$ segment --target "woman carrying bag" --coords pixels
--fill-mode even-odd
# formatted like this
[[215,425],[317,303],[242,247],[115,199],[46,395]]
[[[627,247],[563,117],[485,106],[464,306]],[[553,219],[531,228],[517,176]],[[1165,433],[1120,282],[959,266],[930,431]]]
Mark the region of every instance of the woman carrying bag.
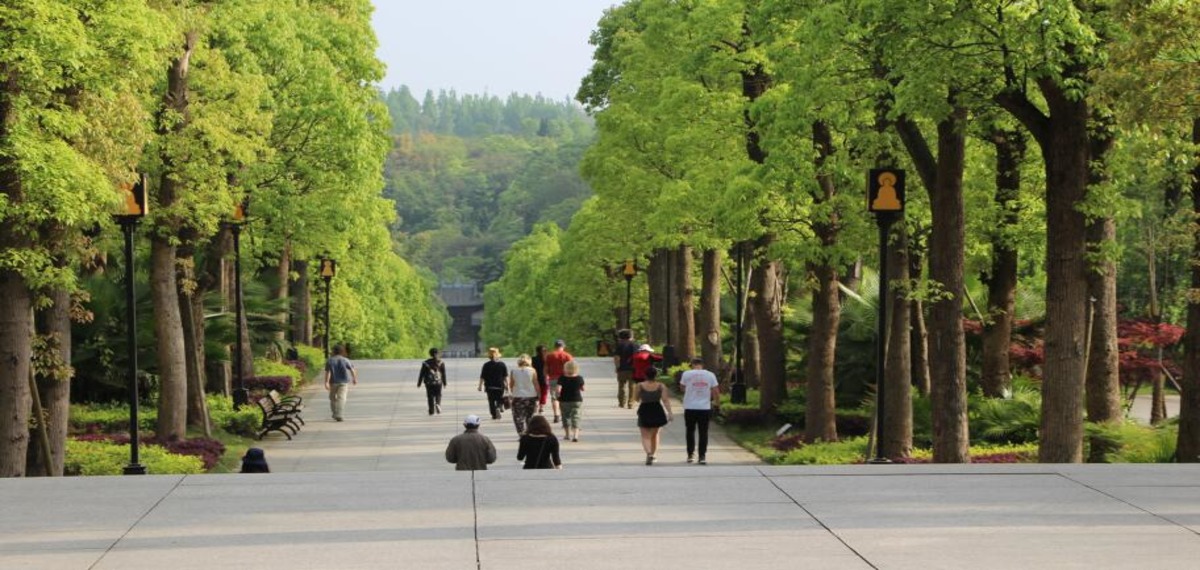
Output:
[[511,398],[511,404],[513,420],[518,435],[524,435],[528,428],[529,422],[537,410],[539,391],[536,372],[532,366],[530,357],[526,354],[520,354],[517,359],[517,367],[510,372],[508,382],[508,394]]
[[544,416],[538,415],[533,417],[529,424],[528,430],[520,439],[517,460],[524,460],[524,469],[562,469],[562,464],[559,454],[559,441],[553,433],[550,424]]

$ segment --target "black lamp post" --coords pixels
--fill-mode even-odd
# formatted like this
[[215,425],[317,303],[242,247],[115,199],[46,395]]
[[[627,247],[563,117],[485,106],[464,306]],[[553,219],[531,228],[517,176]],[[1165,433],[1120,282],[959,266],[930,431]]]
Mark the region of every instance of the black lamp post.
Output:
[[139,444],[137,364],[134,252],[133,238],[136,226],[147,210],[146,189],[146,179],[144,175],[136,184],[120,186],[125,202],[121,212],[114,217],[123,229],[124,239],[125,282],[126,288],[127,351],[130,416],[130,460],[123,470],[124,475],[146,475],[146,468],[139,462]]
[[232,233],[235,257],[235,296],[236,342],[234,352],[234,371],[235,387],[233,393],[233,408],[238,409],[249,402],[247,389],[245,388],[243,343],[244,339],[242,277],[240,257],[240,233],[248,213],[249,203],[248,198],[235,207],[230,225]]
[[876,421],[875,456],[868,463],[885,464],[890,462],[882,450],[886,427],[886,370],[885,366],[886,348],[884,341],[887,329],[888,269],[888,241],[890,228],[903,214],[905,199],[905,171],[897,169],[874,169],[869,172],[868,185],[868,211],[875,214],[879,232],[879,272],[876,349]]
[[330,310],[330,299],[331,281],[336,273],[336,260],[326,256],[321,259],[320,275],[325,284],[325,304],[324,313],[325,329],[324,350],[326,359],[329,359],[331,337]]
[[624,264],[623,275],[626,282],[625,316],[624,329],[631,329],[631,284],[637,272],[637,268],[633,259],[627,259]]

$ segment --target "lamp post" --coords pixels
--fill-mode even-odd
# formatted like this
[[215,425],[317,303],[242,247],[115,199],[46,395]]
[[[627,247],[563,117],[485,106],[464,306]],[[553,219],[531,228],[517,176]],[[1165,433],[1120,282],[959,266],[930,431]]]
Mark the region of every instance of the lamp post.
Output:
[[122,211],[114,217],[122,228],[124,236],[125,281],[126,289],[127,376],[129,387],[130,425],[130,462],[122,469],[125,475],[146,475],[146,467],[140,464],[139,451],[138,403],[136,327],[134,252],[133,238],[136,226],[147,210],[146,189],[146,179],[144,175],[136,184],[126,184],[119,187],[125,199]]
[[631,284],[637,272],[637,268],[633,259],[627,259],[624,264],[623,275],[626,282],[625,316],[624,329],[631,329]]
[[243,342],[244,342],[242,277],[240,257],[240,233],[248,213],[249,203],[248,198],[235,207],[230,225],[232,233],[235,257],[235,322],[236,335],[234,372],[235,386],[233,393],[233,405],[235,410],[249,403],[247,388],[245,388]]
[[320,275],[325,284],[325,302],[324,313],[325,329],[324,350],[326,359],[329,359],[331,336],[330,311],[330,297],[331,281],[336,273],[336,260],[326,256],[321,259]]
[[882,450],[886,424],[886,392],[885,388],[886,374],[885,368],[886,348],[884,341],[887,329],[888,265],[888,240],[890,228],[903,214],[905,197],[905,171],[897,169],[874,169],[869,172],[868,181],[868,211],[875,214],[879,232],[879,279],[878,292],[876,352],[876,418],[875,457],[867,462],[882,464],[891,463]]

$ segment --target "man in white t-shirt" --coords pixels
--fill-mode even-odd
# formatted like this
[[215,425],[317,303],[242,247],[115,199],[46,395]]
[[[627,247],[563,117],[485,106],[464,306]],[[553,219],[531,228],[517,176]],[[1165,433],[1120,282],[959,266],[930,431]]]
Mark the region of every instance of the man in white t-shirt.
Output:
[[708,440],[708,429],[713,409],[719,408],[720,394],[717,378],[712,372],[704,369],[704,361],[700,358],[692,358],[691,369],[681,374],[680,383],[684,390],[683,402],[686,434],[687,462],[692,464],[696,447],[695,431],[699,433],[699,464],[705,465]]

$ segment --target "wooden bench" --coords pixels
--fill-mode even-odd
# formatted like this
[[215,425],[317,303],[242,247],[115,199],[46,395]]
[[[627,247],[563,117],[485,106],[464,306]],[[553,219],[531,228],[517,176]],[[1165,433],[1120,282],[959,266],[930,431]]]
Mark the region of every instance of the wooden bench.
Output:
[[269,432],[276,431],[285,435],[289,441],[299,430],[299,426],[296,421],[295,414],[277,406],[272,398],[265,395],[256,402],[263,414],[262,421],[257,437],[260,441]]
[[284,395],[275,390],[271,390],[267,396],[273,401],[276,410],[280,413],[292,415],[294,419],[298,421],[300,425],[305,425],[305,422],[300,415],[304,408],[302,397],[297,395]]

